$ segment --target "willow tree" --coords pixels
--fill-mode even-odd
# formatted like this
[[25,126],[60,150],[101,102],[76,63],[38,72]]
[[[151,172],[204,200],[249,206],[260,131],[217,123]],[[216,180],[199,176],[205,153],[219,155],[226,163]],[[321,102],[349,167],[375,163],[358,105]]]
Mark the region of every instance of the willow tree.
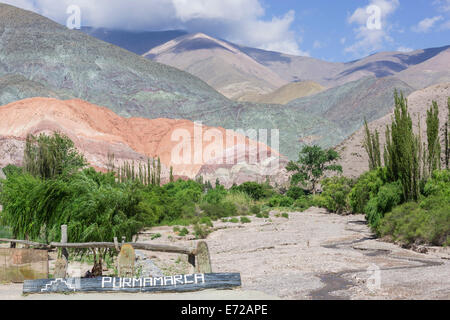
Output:
[[50,136],[41,133],[38,137],[31,135],[27,136],[24,154],[24,165],[25,171],[36,177],[44,179],[52,179],[64,173],[64,172],[75,171],[87,165],[85,158],[78,151],[75,147],[73,141],[66,136],[57,132]]

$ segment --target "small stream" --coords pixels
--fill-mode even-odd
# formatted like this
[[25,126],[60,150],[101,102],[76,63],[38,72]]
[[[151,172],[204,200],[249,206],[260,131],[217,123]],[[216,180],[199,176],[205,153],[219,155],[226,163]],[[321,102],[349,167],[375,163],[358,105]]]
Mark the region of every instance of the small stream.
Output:
[[[325,284],[322,288],[313,291],[308,295],[314,300],[347,300],[350,298],[346,296],[333,295],[332,293],[343,290],[346,290],[356,285],[351,281],[343,277],[348,274],[352,274],[366,272],[368,269],[356,269],[354,270],[346,270],[335,273],[326,273],[318,275],[321,281]],[[407,269],[420,268],[443,265],[445,263],[435,261],[413,258],[400,257],[391,255],[391,250],[383,249],[367,249],[363,251],[364,255],[373,257],[376,256],[389,256],[389,258],[410,262],[420,263],[420,265],[415,265],[398,267],[384,268],[380,268],[380,270],[394,270]],[[330,249],[338,249],[338,247],[345,247],[357,250],[353,245],[369,240],[375,239],[375,237],[363,237],[363,238],[348,242],[340,242],[324,245],[322,247]],[[358,230],[354,230],[352,231],[361,232]]]

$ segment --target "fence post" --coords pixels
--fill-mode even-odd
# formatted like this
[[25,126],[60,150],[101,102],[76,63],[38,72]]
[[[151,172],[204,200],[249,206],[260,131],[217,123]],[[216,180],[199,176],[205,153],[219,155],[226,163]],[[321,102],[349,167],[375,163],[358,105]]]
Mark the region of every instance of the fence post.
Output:
[[[54,276],[56,279],[61,278],[66,278],[67,274],[68,264],[68,252],[67,248],[61,248],[60,250],[61,256],[59,256],[55,263],[55,267]],[[61,243],[66,244],[68,239],[67,234],[67,225],[61,225]]]
[[196,271],[199,273],[212,273],[211,261],[210,256],[209,250],[206,242],[205,241],[201,241],[197,243],[196,256]]
[[119,248],[118,238],[116,237],[114,237],[114,245],[117,252],[120,252],[120,246]]
[[[61,225],[61,243],[67,243],[68,241],[67,229],[67,225]],[[62,254],[68,261],[69,256],[67,248],[62,248]]]

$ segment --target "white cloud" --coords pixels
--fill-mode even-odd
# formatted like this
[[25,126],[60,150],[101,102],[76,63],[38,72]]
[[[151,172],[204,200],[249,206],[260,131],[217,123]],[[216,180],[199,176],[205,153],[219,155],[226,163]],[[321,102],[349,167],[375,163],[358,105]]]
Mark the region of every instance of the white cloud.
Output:
[[415,32],[420,33],[424,33],[429,32],[434,25],[438,22],[444,19],[443,18],[442,16],[436,16],[431,18],[426,18],[419,22],[417,26],[412,27],[412,30]]
[[130,1],[114,0],[0,0],[25,9],[34,11],[60,23],[65,24],[67,17],[66,10],[69,5],[78,5],[81,9],[82,26],[88,26],[127,29],[134,30],[154,30],[185,29],[191,32],[202,32],[244,45],[270,50],[293,54],[308,54],[300,49],[300,42],[291,27],[295,19],[295,11],[289,11],[284,16],[266,18],[266,13],[259,0],[136,0]]
[[450,0],[435,0],[433,3],[433,5],[438,6],[440,10],[446,12],[450,12]]
[[437,30],[442,31],[450,30],[450,0],[434,0],[433,5],[437,7],[437,11],[444,16],[445,16],[444,20],[441,24]]
[[[376,51],[382,50],[386,42],[393,42],[393,40],[389,33],[391,28],[388,18],[395,12],[400,5],[399,0],[370,0],[367,6],[363,8],[357,8],[354,12],[348,19],[348,23],[359,25],[354,29],[356,42],[345,48],[345,52],[352,53],[353,55],[358,57],[365,56]],[[375,11],[368,11],[369,8],[374,6],[380,9]],[[376,22],[379,27],[370,27],[369,23],[374,23]]]
[[405,53],[408,53],[414,51],[414,49],[407,47],[401,46],[397,48],[397,51]]

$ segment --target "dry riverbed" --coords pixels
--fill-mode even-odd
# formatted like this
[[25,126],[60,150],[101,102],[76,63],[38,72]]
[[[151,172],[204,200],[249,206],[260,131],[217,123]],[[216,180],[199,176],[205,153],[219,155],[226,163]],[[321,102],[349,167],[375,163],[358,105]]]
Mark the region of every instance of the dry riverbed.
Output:
[[[364,216],[360,215],[341,216],[328,214],[322,209],[313,208],[302,213],[289,213],[289,219],[277,217],[273,211],[269,219],[251,217],[252,222],[247,224],[224,222],[215,223],[215,230],[206,240],[210,249],[213,272],[240,272],[242,279],[242,288],[238,290],[216,291],[207,291],[203,293],[170,295],[128,294],[119,296],[114,294],[103,296],[98,294],[66,295],[60,298],[98,298],[137,299],[145,298],[164,299],[221,299],[270,299],[274,298],[291,299],[450,299],[450,248],[427,247],[427,253],[420,253],[402,248],[393,244],[374,239],[365,222]],[[146,252],[147,257],[165,274],[187,273],[193,272],[185,256],[173,254]],[[195,246],[192,236],[180,237],[174,233],[172,227],[158,227],[147,231],[141,235],[139,241],[179,244]],[[39,298],[36,296],[21,297],[21,285],[0,286],[0,298]],[[154,240],[150,240],[153,235],[158,233],[162,236]]]

